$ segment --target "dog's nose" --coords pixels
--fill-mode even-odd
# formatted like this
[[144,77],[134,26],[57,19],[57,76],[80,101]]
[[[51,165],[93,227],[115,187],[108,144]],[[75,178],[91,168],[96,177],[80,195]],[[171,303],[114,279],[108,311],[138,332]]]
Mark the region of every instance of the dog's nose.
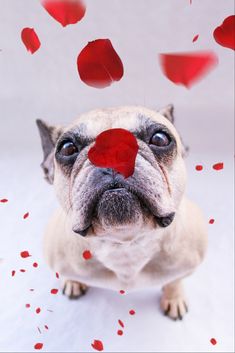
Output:
[[163,217],[157,217],[157,221],[158,223],[161,227],[165,227],[169,226],[172,222],[174,218],[175,214],[175,212],[173,212]]

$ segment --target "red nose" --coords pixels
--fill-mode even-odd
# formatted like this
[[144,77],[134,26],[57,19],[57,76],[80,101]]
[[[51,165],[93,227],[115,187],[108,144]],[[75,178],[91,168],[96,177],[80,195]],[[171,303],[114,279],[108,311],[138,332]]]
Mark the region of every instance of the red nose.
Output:
[[89,150],[88,155],[89,160],[96,166],[106,168],[112,168],[117,172],[121,174],[126,178],[130,176],[134,173],[135,163],[136,158],[138,150],[138,146],[137,141],[135,137],[132,133],[127,130],[119,128],[113,128],[115,129],[110,129],[103,132],[97,136],[94,146]]

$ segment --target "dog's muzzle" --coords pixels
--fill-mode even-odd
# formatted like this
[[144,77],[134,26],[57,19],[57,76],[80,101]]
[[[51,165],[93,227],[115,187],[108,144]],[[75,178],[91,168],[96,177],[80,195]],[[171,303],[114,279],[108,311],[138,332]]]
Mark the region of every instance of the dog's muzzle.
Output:
[[[105,180],[96,194],[97,195],[90,207],[90,213],[81,229],[78,225],[73,228],[74,232],[84,237],[88,234],[89,229],[92,224],[92,219],[95,213],[108,220],[114,220],[114,224],[128,223],[129,219],[135,222],[135,217],[139,210],[143,207],[149,211],[154,217],[158,226],[164,228],[169,226],[173,221],[175,216],[175,212],[171,212],[161,215],[156,204],[153,204],[144,193],[129,182],[123,179],[120,175],[109,168],[98,168],[95,175],[96,180]],[[112,202],[115,202],[115,209],[113,206]]]

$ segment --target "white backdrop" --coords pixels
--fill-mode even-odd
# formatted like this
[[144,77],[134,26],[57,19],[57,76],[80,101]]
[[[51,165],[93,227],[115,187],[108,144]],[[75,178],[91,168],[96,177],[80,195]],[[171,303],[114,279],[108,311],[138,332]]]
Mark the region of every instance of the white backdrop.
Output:
[[[141,352],[218,352],[233,351],[233,142],[234,51],[218,46],[211,33],[228,16],[233,14],[234,1],[192,0],[191,6],[189,0],[95,0],[87,1],[87,13],[80,23],[64,28],[49,16],[37,0],[0,0],[0,159],[0,199],[7,198],[8,203],[0,203],[0,256],[3,260],[0,265],[0,352],[31,352],[36,342],[43,342],[45,352],[89,352],[94,339],[101,339],[107,352]],[[60,294],[52,296],[50,290],[59,286],[58,281],[43,262],[41,247],[43,230],[51,212],[58,206],[52,189],[43,179],[40,164],[42,156],[39,138],[35,123],[37,117],[52,123],[68,123],[81,112],[94,108],[132,104],[144,105],[157,109],[171,102],[175,105],[176,125],[186,144],[190,146],[190,154],[187,160],[188,174],[188,195],[200,204],[207,219],[215,218],[214,225],[208,224],[209,236],[209,247],[206,260],[196,273],[185,281],[190,305],[189,315],[181,322],[173,322],[161,315],[158,302],[161,290],[153,289],[123,296],[117,293],[93,288],[79,301],[71,302]],[[125,72],[123,79],[110,87],[100,90],[86,86],[77,75],[76,61],[77,55],[88,42],[98,38],[109,38],[123,61]],[[202,50],[213,49],[219,57],[219,65],[203,79],[190,89],[174,85],[163,76],[158,60],[158,53]],[[20,39],[20,33],[23,27],[34,27],[42,43],[41,47],[33,56],[27,52]],[[124,334],[121,338],[116,332],[119,328],[118,318],[125,323]],[[33,257],[22,260],[19,255],[22,250],[29,250]],[[212,170],[212,164],[224,161],[224,169],[220,171]],[[195,164],[203,164],[204,168],[201,172],[195,171]],[[209,343],[212,337],[217,339],[216,346]],[[130,309],[137,311],[135,317],[128,314]],[[192,44],[192,38],[199,33],[199,39]],[[35,260],[39,265],[38,269],[31,266]],[[41,308],[41,314],[34,313],[37,307]],[[29,218],[23,219],[25,212],[29,212]],[[31,308],[25,309],[25,303],[30,303]],[[11,270],[16,270],[15,277],[11,276]]]

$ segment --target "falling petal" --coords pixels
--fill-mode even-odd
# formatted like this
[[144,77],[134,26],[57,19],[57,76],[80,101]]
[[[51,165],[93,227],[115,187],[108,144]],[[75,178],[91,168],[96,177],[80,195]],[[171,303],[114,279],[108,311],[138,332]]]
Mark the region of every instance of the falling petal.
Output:
[[81,20],[84,16],[86,11],[86,7],[83,1],[79,0],[42,0],[41,3],[42,5],[49,14],[64,27],[68,25],[75,24]]
[[24,28],[21,33],[21,38],[27,50],[32,54],[33,54],[40,48],[41,44],[39,39],[34,29],[32,28]]
[[163,73],[169,80],[178,85],[182,85],[189,88],[197,81],[205,76],[218,62],[217,56],[211,51],[205,52],[180,53],[170,54],[160,54],[160,61]]
[[213,33],[214,38],[217,43],[224,47],[229,48],[233,50],[235,50],[235,15],[233,15],[226,18],[221,25],[216,28]]
[[97,88],[103,88],[111,85],[114,81],[118,81],[122,78],[124,71],[122,61],[113,47],[111,41],[108,39],[98,39],[88,43],[82,50],[78,56],[77,60],[77,64],[78,72],[82,81],[88,85]]

